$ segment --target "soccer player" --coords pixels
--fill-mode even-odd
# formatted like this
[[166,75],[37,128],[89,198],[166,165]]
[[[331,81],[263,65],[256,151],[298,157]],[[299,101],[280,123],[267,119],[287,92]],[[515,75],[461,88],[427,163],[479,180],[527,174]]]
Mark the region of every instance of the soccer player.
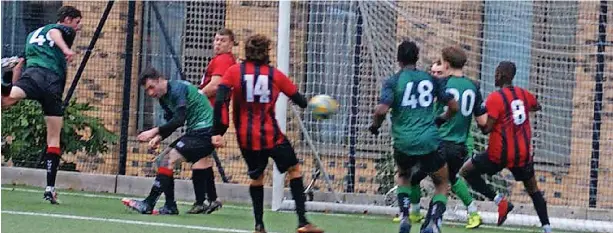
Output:
[[165,112],[165,118],[169,122],[141,133],[136,137],[140,141],[149,143],[150,148],[156,149],[161,141],[169,136],[178,128],[184,125],[186,126],[186,133],[180,138],[169,152],[159,162],[157,175],[149,195],[144,201],[125,199],[121,201],[126,205],[143,214],[152,214],[155,205],[160,195],[164,192],[166,200],[165,205],[158,210],[159,214],[175,215],[179,214],[174,197],[174,183],[173,170],[176,163],[182,160],[192,163],[201,163],[214,149],[211,140],[213,110],[206,98],[198,92],[198,88],[188,82],[176,80],[168,81],[154,68],[149,67],[142,72],[139,78],[139,82],[144,88],[149,96],[157,99]]
[[215,103],[214,131],[213,144],[220,148],[223,144],[223,135],[229,126],[222,121],[222,111],[228,111],[222,107],[229,97],[233,99],[233,118],[237,133],[237,138],[242,155],[247,164],[248,174],[251,179],[249,190],[252,200],[255,223],[255,233],[262,233],[266,232],[263,220],[264,174],[268,161],[271,156],[281,173],[288,172],[290,180],[290,190],[295,201],[298,224],[297,233],[318,233],[324,231],[309,223],[306,217],[304,188],[301,171],[296,154],[289,141],[281,131],[275,118],[275,103],[281,91],[295,103],[303,109],[307,106],[307,99],[298,92],[297,88],[285,74],[269,65],[270,60],[269,53],[271,41],[264,35],[258,34],[248,37],[245,43],[245,61],[229,68],[224,75],[217,91]]
[[[215,34],[213,46],[215,55],[208,65],[199,87],[201,93],[207,96],[212,107],[213,107],[216,91],[223,75],[228,68],[236,63],[236,59],[232,53],[232,47],[236,44],[233,31],[229,29],[221,29]],[[191,209],[185,213],[192,214],[204,213],[209,214],[220,208],[223,204],[217,198],[214,172],[212,167],[214,162],[210,156],[206,158],[192,165],[192,181],[196,200]],[[204,202],[206,198],[207,196],[209,204],[205,206]],[[212,156],[217,156],[214,150]]]
[[[57,23],[43,26],[32,32],[27,36],[25,50],[25,60],[21,60],[19,64],[14,68],[12,75],[3,75],[2,88],[2,96],[1,107],[6,109],[23,99],[30,99],[38,101],[41,105],[45,118],[47,133],[46,143],[47,147],[44,159],[47,172],[47,186],[44,193],[44,199],[53,204],[58,204],[57,195],[54,187],[61,154],[60,143],[60,136],[63,125],[64,108],[62,99],[63,91],[66,82],[67,62],[71,62],[75,52],[71,48],[80,25],[82,15],[79,10],[71,6],[62,6],[57,13]],[[25,62],[25,68],[22,74],[20,67]],[[12,84],[12,77],[20,77]]]
[[[443,88],[432,76],[425,72],[417,70],[415,65],[418,60],[419,50],[415,43],[411,41],[404,41],[398,46],[397,59],[401,67],[400,71],[386,80],[383,85],[380,102],[375,108],[374,121],[369,128],[370,132],[376,135],[386,115],[391,107],[392,132],[394,152],[394,157],[398,170],[398,186],[397,191],[399,208],[402,213],[400,223],[400,233],[410,233],[411,224],[408,219],[410,202],[410,193],[409,182],[413,174],[423,172],[431,176],[436,187],[436,191],[431,201],[426,219],[421,228],[422,232],[437,230],[440,232],[443,214],[446,210],[448,178],[448,170],[445,161],[439,153],[440,147],[440,137],[436,127],[451,119],[458,109],[458,103],[454,100],[452,95],[445,92]],[[436,117],[433,107],[435,97],[450,108]]]
[[[441,59],[432,66],[431,73],[441,84],[447,93],[451,93],[460,106],[459,114],[457,114],[447,122],[441,125],[438,130],[442,140],[440,153],[446,161],[449,171],[449,178],[451,189],[463,203],[467,207],[468,213],[468,222],[466,226],[467,229],[472,229],[481,225],[481,217],[477,211],[477,207],[464,180],[457,178],[457,174],[468,156],[469,152],[467,144],[469,138],[472,119],[474,114],[477,121],[484,123],[487,119],[485,111],[481,106],[483,101],[480,92],[478,84],[465,76],[462,70],[467,60],[466,55],[462,49],[455,47],[446,47],[441,52]],[[419,206],[420,192],[420,181],[427,176],[424,173],[413,176],[411,183],[411,201],[412,207],[409,219],[413,222],[419,222],[423,217],[420,212]],[[435,104],[435,112],[439,114],[445,111],[445,106],[439,103]]]
[[512,81],[516,72],[516,67],[514,63],[507,61],[499,62],[495,72],[495,85],[501,89],[492,93],[487,97],[486,106],[488,118],[487,123],[479,125],[484,134],[490,133],[488,147],[486,151],[468,160],[460,170],[460,174],[466,179],[473,189],[483,194],[488,198],[495,201],[499,206],[498,210],[499,214],[498,225],[502,224],[506,219],[509,212],[513,209],[513,205],[501,194],[496,195],[492,188],[487,186],[481,175],[485,174],[492,175],[506,168],[510,170],[517,181],[522,181],[527,192],[531,197],[545,233],[551,232],[548,216],[546,202],[537,185],[531,153],[531,128],[528,112],[540,111],[541,107],[534,96],[528,91],[522,88],[513,86]]

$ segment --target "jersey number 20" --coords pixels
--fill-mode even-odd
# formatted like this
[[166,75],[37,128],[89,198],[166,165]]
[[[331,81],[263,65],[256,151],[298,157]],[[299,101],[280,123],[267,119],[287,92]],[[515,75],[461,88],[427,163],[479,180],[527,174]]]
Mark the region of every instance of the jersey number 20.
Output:
[[49,41],[49,46],[52,47],[54,46],[54,42],[50,36],[50,35],[49,31],[45,36],[41,35],[40,34],[44,27],[40,27],[42,28],[37,29],[32,35],[29,41],[30,44],[34,44],[36,43],[40,46],[41,46],[47,41]]
[[254,83],[254,74],[245,74],[244,77],[245,82],[246,100],[249,104],[255,101],[255,96],[258,96],[259,98],[257,102],[262,103],[270,103],[270,96],[271,92],[269,89],[269,76],[265,75],[259,75],[255,81],[255,86]]
[[414,83],[412,82],[407,83],[402,100],[401,105],[404,107],[409,106],[414,109],[418,107],[418,105],[422,107],[427,107],[431,105],[433,101],[433,97],[432,93],[433,89],[433,85],[431,81],[427,80],[421,80],[417,85],[417,97],[412,92]]
[[[470,89],[465,90],[462,94],[461,97],[458,90],[454,88],[450,88],[445,92],[452,94],[454,98],[460,105],[460,111],[463,116],[470,116],[474,108],[475,100],[476,102],[475,97],[476,95],[474,91]],[[443,110],[447,111],[448,107],[446,105]]]

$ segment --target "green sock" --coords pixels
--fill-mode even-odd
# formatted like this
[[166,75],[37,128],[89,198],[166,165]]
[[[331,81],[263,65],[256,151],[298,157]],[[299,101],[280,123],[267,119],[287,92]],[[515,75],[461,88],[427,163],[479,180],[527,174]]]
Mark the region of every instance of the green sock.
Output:
[[432,203],[440,202],[445,205],[447,204],[447,196],[446,196],[442,194],[435,194],[432,199]]
[[418,185],[411,185],[410,187],[409,185],[410,193],[410,201],[412,205],[416,205],[420,203],[421,193],[421,187]]
[[451,187],[451,189],[462,201],[465,206],[469,206],[472,203],[473,199],[469,192],[468,188],[466,184],[463,179],[459,178],[461,179],[457,179],[456,183]]

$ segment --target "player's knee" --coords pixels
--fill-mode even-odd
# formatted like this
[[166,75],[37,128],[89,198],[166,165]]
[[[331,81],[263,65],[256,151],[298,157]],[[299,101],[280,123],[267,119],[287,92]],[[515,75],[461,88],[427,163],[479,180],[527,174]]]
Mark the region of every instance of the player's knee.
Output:
[[250,186],[263,186],[264,184],[264,176],[265,178],[264,174],[262,174],[255,179],[251,180]]
[[299,165],[297,164],[288,169],[288,172],[290,179],[301,178],[302,176],[301,170]]

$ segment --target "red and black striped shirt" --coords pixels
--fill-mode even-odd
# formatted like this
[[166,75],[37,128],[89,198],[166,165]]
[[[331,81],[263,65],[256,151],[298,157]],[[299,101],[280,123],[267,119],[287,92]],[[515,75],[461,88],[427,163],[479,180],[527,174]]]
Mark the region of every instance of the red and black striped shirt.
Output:
[[297,93],[297,88],[287,76],[275,68],[268,65],[255,66],[253,63],[247,62],[234,65],[227,70],[220,83],[220,87],[228,88],[232,90],[231,98],[233,99],[233,120],[235,125],[237,138],[241,149],[254,150],[259,150],[270,149],[286,140],[278,125],[275,115],[275,104],[280,93],[283,93],[288,96],[292,96]]
[[491,93],[486,100],[487,115],[491,118],[496,119],[493,130],[490,134],[487,152],[490,160],[509,168],[516,167],[522,167],[528,164],[533,160],[530,152],[531,144],[531,129],[529,117],[529,111],[539,105],[536,99],[530,92],[518,87],[505,87],[496,92]]

